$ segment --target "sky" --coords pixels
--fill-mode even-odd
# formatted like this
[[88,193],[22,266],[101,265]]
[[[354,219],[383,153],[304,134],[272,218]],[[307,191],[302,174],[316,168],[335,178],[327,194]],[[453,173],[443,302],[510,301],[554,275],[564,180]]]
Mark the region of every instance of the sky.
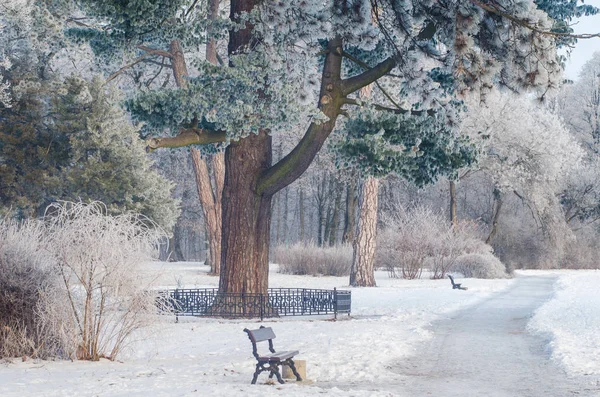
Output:
[[[600,50],[600,37],[596,38],[579,40],[569,59],[566,64],[565,77],[573,80],[577,79],[582,66],[590,59],[593,53]],[[579,34],[586,33],[600,33],[600,15],[594,15],[596,16],[583,17],[578,20],[573,21],[574,25],[573,27],[575,32]],[[600,8],[600,0],[587,0],[586,3]]]

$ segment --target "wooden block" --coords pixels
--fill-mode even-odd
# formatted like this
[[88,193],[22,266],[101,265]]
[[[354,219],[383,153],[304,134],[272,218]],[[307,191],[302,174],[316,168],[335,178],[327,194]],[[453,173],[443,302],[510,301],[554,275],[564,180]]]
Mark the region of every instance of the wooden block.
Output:
[[[303,380],[307,380],[306,373],[306,361],[304,360],[294,360],[294,363],[297,371]],[[282,377],[288,379],[293,379],[295,380],[296,378],[291,369],[291,368],[286,365],[283,365],[282,373]]]

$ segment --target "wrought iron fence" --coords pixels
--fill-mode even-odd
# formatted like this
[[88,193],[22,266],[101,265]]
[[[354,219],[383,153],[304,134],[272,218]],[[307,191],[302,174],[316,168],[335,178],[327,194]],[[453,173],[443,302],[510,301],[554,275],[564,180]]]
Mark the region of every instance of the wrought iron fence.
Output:
[[258,317],[262,319],[267,317],[290,316],[319,315],[333,314],[334,315],[345,313],[350,314],[351,308],[351,292],[344,290],[302,289],[281,288],[268,289],[268,294],[222,294],[216,289],[177,289],[164,291],[168,296],[168,300],[171,308],[177,316],[201,316],[235,318],[244,317]]

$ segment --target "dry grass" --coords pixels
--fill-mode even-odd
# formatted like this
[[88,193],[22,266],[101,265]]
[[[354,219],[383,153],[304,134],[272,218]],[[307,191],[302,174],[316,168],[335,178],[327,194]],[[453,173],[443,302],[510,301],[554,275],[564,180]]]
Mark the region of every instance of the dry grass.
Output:
[[44,249],[42,241],[46,231],[40,222],[30,221],[22,223],[6,220],[0,223],[0,358],[27,356],[41,358],[55,355],[58,348],[54,343],[54,334],[40,329],[38,318],[38,310],[43,294],[55,284],[57,279],[53,271],[54,260]]
[[333,247],[319,247],[315,245],[307,243],[298,243],[291,246],[279,246],[272,250],[272,261],[280,265],[279,271],[284,274],[305,275],[348,276],[352,262],[352,247],[348,245],[337,246]]

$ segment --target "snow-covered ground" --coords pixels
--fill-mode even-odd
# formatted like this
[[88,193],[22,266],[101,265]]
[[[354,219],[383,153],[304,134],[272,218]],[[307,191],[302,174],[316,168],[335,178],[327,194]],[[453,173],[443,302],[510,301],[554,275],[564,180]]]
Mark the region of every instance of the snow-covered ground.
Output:
[[[463,280],[469,291],[452,290],[449,280],[416,280],[412,281],[389,279],[385,272],[376,272],[378,288],[352,288],[352,316],[333,321],[331,317],[316,316],[258,321],[185,318],[176,323],[170,319],[135,342],[120,362],[52,362],[31,360],[0,364],[0,396],[95,396],[276,395],[309,396],[325,392],[332,395],[390,395],[376,392],[377,384],[392,382],[394,374],[386,370],[386,365],[414,352],[431,334],[425,328],[434,320],[455,310],[464,307],[508,286],[513,280]],[[297,349],[301,352],[296,358],[306,360],[308,383],[264,386],[268,376],[262,373],[257,385],[250,385],[255,363],[244,328],[258,328],[261,324],[272,326],[277,336],[274,347],[281,349]],[[217,286],[217,278],[207,275],[207,267],[194,263],[152,264],[153,269],[161,272],[160,284],[164,286],[209,287]],[[276,272],[277,266],[271,266],[270,287],[347,288],[348,277],[312,277],[283,275]],[[364,381],[365,389],[351,392],[331,388],[331,383],[351,381]],[[319,383],[328,385],[326,389],[319,388]]]
[[[319,394],[347,396],[377,396],[404,395],[390,391],[390,385],[399,384],[401,379],[392,366],[421,348],[436,330],[430,326],[433,321],[450,316],[455,311],[476,303],[510,286],[515,280],[492,280],[458,279],[470,289],[466,291],[452,290],[449,280],[390,280],[385,272],[376,272],[377,288],[352,288],[352,317],[343,316],[337,321],[321,316],[272,319],[267,321],[184,318],[176,324],[171,317],[154,329],[140,334],[120,361],[81,362],[20,360],[0,364],[0,396],[220,396],[311,396]],[[556,297],[539,310],[534,320],[534,324],[547,325],[549,330],[536,325],[535,332],[554,333],[553,348],[564,364],[586,363],[598,371],[600,359],[595,351],[600,344],[594,333],[600,324],[599,297],[592,287],[600,283],[600,272],[562,273]],[[297,359],[306,360],[308,382],[266,385],[267,375],[261,374],[257,385],[250,385],[255,363],[244,328],[257,328],[261,325],[272,326],[277,336],[275,349],[300,349]],[[194,263],[155,263],[150,267],[160,273],[159,281],[162,286],[199,287],[216,287],[218,278],[207,275],[207,267]],[[270,287],[347,288],[348,278],[294,276],[278,274],[273,264],[270,276]],[[336,388],[337,384],[358,385],[351,390]]]
[[551,339],[550,346],[553,359],[558,361],[571,375],[600,375],[600,271],[554,271],[560,277],[555,285],[555,297],[538,309],[529,324],[529,330],[543,335]]

